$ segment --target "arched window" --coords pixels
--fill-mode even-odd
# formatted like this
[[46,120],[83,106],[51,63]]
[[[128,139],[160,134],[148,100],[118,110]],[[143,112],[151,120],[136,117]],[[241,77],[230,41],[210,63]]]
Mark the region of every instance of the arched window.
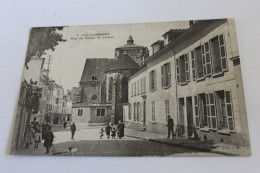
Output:
[[96,76],[92,76],[92,81],[96,81],[97,79],[97,77]]
[[113,79],[111,76],[109,79],[108,93],[108,100],[109,102],[112,101],[112,93],[113,83]]

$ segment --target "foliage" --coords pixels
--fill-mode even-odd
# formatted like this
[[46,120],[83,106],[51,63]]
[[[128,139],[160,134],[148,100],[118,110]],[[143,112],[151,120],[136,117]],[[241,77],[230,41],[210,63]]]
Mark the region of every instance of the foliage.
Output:
[[41,88],[37,87],[37,82],[33,82],[31,79],[29,84],[25,79],[25,83],[27,83],[27,88],[26,99],[25,106],[26,106],[28,110],[32,110],[33,115],[34,114],[37,114],[39,110],[40,104],[40,99],[42,95],[42,91]]
[[57,33],[57,31],[59,31],[63,30],[64,27],[39,27],[37,28],[32,28],[30,34],[29,42],[27,50],[25,65],[28,69],[27,64],[33,56],[39,56],[39,57],[44,54],[45,54],[45,51],[50,49],[54,52],[55,48],[59,43],[60,42],[65,42],[66,40],[61,37],[63,37],[62,34]]

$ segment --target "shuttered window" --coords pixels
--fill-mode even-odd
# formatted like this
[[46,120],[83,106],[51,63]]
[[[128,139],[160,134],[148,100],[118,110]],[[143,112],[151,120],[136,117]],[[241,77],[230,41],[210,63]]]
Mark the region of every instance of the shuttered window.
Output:
[[171,64],[169,63],[167,63],[161,66],[161,78],[162,88],[168,88],[171,84]]
[[194,81],[196,78],[196,73],[195,62],[194,51],[191,51],[191,55],[192,67],[192,77]]
[[154,70],[149,73],[150,87],[150,91],[155,91],[157,89],[156,82],[156,71]]
[[152,101],[151,104],[152,112],[152,116],[151,119],[152,117],[152,122],[155,122],[156,118],[155,117],[155,101]]
[[227,115],[228,123],[228,129],[231,131],[235,131],[234,123],[233,112],[232,104],[231,91],[225,91],[225,103]]
[[209,42],[207,42],[204,44],[205,54],[205,69],[206,67],[205,72],[206,72],[205,75],[211,75],[211,64],[210,49]]

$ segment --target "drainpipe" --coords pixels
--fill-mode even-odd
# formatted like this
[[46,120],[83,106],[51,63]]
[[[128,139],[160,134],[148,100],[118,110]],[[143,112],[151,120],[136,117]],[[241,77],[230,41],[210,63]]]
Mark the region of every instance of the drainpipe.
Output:
[[174,55],[174,62],[175,76],[175,82],[176,80],[175,84],[176,94],[175,92],[176,103],[177,117],[177,124],[179,124],[179,117],[178,102],[177,87],[177,82],[178,82],[177,78],[176,74],[177,76],[176,70],[175,66],[176,68],[176,61],[175,56],[176,54],[172,47],[169,45],[169,46],[172,51]]

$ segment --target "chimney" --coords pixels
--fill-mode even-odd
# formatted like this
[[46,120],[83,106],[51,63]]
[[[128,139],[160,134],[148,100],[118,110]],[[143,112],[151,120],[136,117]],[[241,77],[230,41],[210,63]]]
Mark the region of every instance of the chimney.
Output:
[[164,41],[163,40],[159,40],[157,41],[151,45],[152,49],[152,54],[153,54],[160,50],[164,47]]

